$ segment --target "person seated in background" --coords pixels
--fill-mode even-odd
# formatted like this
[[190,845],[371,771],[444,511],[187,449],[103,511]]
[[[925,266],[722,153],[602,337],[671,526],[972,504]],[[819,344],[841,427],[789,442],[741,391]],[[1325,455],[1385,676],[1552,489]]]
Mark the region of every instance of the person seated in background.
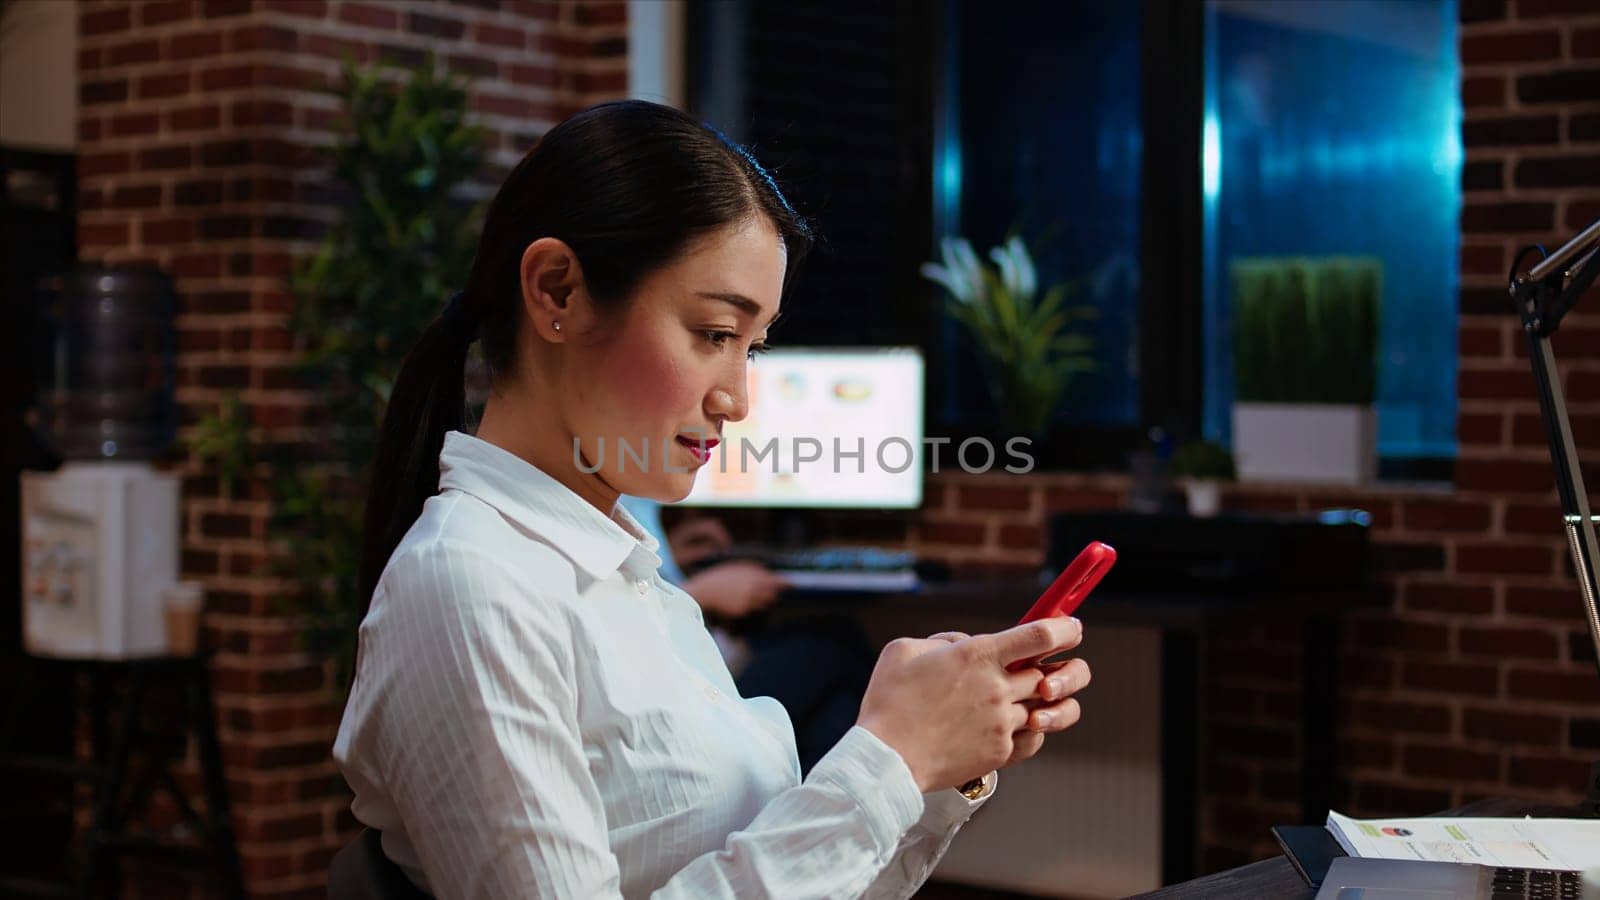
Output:
[[756,560],[728,559],[697,568],[703,560],[729,552],[735,543],[719,517],[693,512],[669,530],[663,528],[659,503],[623,494],[619,501],[658,539],[662,552],[661,576],[682,588],[700,605],[705,621],[743,697],[774,696],[788,711],[795,730],[802,772],[806,773],[854,725],[877,655],[858,623],[844,616],[815,617],[775,626],[766,626],[762,614],[788,585],[782,576]]

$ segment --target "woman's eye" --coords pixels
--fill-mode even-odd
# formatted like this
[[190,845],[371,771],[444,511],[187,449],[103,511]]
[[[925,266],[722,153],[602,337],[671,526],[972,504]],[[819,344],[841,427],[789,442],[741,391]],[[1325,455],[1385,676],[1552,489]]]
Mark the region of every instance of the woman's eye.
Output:
[[[737,334],[732,332],[706,330],[701,333],[718,349],[723,347],[728,339],[736,338]],[[765,344],[753,344],[747,352],[747,358],[753,361],[756,357],[769,351],[770,347]]]

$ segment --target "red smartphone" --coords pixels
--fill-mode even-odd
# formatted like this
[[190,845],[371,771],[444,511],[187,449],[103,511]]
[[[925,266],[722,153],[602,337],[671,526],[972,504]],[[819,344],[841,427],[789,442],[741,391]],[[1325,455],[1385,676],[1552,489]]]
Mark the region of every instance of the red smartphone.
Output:
[[[1043,593],[1032,607],[1019,621],[1019,625],[1039,619],[1055,616],[1069,616],[1079,607],[1116,562],[1116,551],[1110,545],[1096,541],[1089,544]],[[1007,666],[1008,671],[1015,672],[1033,666],[1043,656],[1031,659],[1019,660]]]

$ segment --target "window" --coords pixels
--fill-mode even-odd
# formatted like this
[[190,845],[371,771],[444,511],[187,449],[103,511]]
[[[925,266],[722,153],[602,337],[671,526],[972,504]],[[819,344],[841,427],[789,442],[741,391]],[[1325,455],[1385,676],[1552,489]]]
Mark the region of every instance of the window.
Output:
[[792,286],[784,318],[770,335],[773,345],[926,345],[932,325],[926,311],[927,285],[921,284],[916,265],[926,258],[931,227],[928,120],[930,19],[917,3],[864,3],[857,0],[796,0],[792,2],[731,3],[706,0],[688,5],[690,111],[749,148],[772,171],[795,208],[814,219],[821,239]]
[[[1093,307],[1097,317],[1085,326],[1094,339],[1097,371],[1071,381],[1057,417],[1072,425],[1135,427],[1141,421],[1138,341],[1142,145],[1140,48],[1141,10],[1135,3],[1088,3],[1005,6],[1001,15],[990,3],[955,3],[946,77],[951,81],[946,95],[953,124],[941,153],[937,203],[943,211],[941,231],[967,237],[981,256],[1017,227],[1033,249],[1041,289],[1064,280],[1078,284],[1067,303]],[[958,363],[943,367],[940,417],[950,424],[976,426],[987,420],[991,401],[979,379],[966,376],[977,369],[970,343],[958,325],[946,316],[939,335]]]
[[[1200,205],[1201,8],[1167,0],[995,6],[971,0],[944,0],[936,67],[934,171],[936,235],[966,235],[981,254],[1017,225],[1038,249],[1039,283],[1079,282],[1073,302],[1090,304],[1099,314],[1091,327],[1098,371],[1069,385],[1045,440],[1032,449],[1041,467],[1124,468],[1129,451],[1145,443],[1153,425],[1181,434],[1198,433],[1200,406]],[[944,383],[929,385],[937,403],[928,420],[954,437],[985,431],[989,405],[969,340],[954,324],[942,320],[930,356]]]
[[1206,241],[1204,429],[1209,436],[1228,438],[1233,389],[1228,266],[1236,258],[1285,256],[1369,256],[1383,263],[1377,399],[1379,454],[1389,475],[1442,475],[1429,461],[1452,458],[1455,453],[1458,243],[1461,148],[1454,2],[1420,0],[1349,3],[1338,0],[1213,0],[1207,3],[1203,188]]
[[1453,0],[1209,0],[1204,4],[1155,1],[995,5],[974,0],[878,3],[838,0],[732,4],[694,0],[689,6],[690,109],[747,144],[774,169],[798,206],[817,220],[826,243],[805,266],[775,344],[916,344],[929,356],[928,433],[951,438],[1000,434],[972,341],[943,311],[943,294],[916,272],[945,235],[965,235],[982,254],[1017,227],[1035,248],[1040,284],[1079,281],[1073,302],[1093,305],[1098,371],[1070,387],[1036,456],[1042,467],[1121,467],[1156,425],[1177,435],[1227,438],[1233,393],[1226,271],[1235,258],[1281,255],[1372,255],[1385,266],[1378,407],[1379,447],[1388,474],[1442,474],[1426,466],[1454,455],[1457,227],[1461,162]]

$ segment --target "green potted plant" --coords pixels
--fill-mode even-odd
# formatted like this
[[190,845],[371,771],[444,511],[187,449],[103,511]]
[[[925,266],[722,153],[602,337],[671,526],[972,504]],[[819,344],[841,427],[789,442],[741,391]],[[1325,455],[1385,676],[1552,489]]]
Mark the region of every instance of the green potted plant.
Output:
[[300,617],[307,648],[334,663],[338,685],[348,685],[354,659],[358,608],[356,581],[366,482],[385,405],[404,356],[442,306],[449,291],[464,284],[476,243],[482,207],[463,191],[483,165],[488,132],[468,121],[466,84],[431,61],[416,69],[345,66],[343,87],[337,88],[349,130],[329,150],[335,179],[347,197],[318,249],[298,261],[288,281],[297,304],[288,324],[299,356],[296,370],[314,400],[296,435],[266,439],[232,395],[198,425],[190,444],[197,457],[211,461],[221,475],[225,497],[236,477],[265,484],[274,506],[268,534],[275,547],[271,571],[289,586],[282,609]]
[[941,261],[922,264],[920,274],[943,287],[948,294],[946,309],[972,336],[988,373],[986,383],[1004,424],[1026,437],[1037,438],[1043,435],[1072,377],[1095,369],[1092,336],[1071,329],[1072,323],[1094,317],[1092,306],[1067,307],[1064,301],[1076,287],[1069,283],[1056,283],[1040,295],[1034,266],[1029,250],[1020,237],[1014,235],[989,251],[993,266],[981,262],[966,238],[946,237],[941,242]]
[[1179,446],[1173,455],[1171,468],[1174,475],[1183,479],[1190,514],[1199,517],[1215,516],[1220,509],[1221,483],[1235,481],[1236,469],[1233,454],[1220,443],[1204,440],[1191,440]]
[[1376,397],[1382,266],[1375,258],[1242,258],[1231,265],[1235,401],[1233,408],[1233,442],[1241,478],[1357,484],[1376,476]]

